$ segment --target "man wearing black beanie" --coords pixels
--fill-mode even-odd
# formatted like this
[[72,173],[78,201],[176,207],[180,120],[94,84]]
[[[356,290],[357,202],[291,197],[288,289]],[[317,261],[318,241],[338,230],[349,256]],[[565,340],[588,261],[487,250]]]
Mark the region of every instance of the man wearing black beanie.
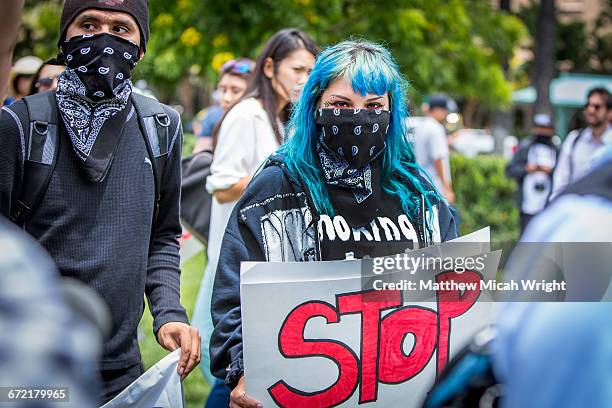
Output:
[[136,64],[144,55],[149,35],[147,0],[66,0],[61,19],[59,50],[68,68],[59,78],[57,92],[29,97],[1,110],[0,126],[0,214],[9,217],[39,241],[51,255],[63,276],[79,279],[97,291],[110,307],[113,326],[112,334],[105,343],[99,370],[105,387],[99,398],[101,403],[109,401],[143,373],[136,330],[144,309],[143,294],[147,297],[154,320],[153,330],[160,345],[170,351],[182,348],[178,371],[183,379],[200,361],[200,338],[197,329],[191,327],[179,298],[180,277],[178,236],[182,233],[179,218],[182,130],[178,113],[154,100],[132,93],[131,73]]
[[66,40],[66,37],[69,26],[86,10],[105,10],[128,14],[133,18],[138,27],[140,35],[140,44],[143,51],[146,51],[146,44],[150,36],[149,25],[148,4],[147,0],[65,0],[60,22],[60,35],[58,45],[61,49],[62,42]]

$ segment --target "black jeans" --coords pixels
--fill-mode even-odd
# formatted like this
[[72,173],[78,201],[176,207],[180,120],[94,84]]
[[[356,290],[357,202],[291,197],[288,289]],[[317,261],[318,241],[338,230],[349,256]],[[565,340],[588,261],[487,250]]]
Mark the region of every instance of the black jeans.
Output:
[[205,408],[225,408],[229,407],[230,401],[230,389],[226,386],[222,380],[216,379],[207,400],[205,404]]
[[139,364],[124,369],[102,370],[100,373],[102,380],[102,389],[98,399],[102,405],[111,400],[144,373],[143,365],[139,363]]

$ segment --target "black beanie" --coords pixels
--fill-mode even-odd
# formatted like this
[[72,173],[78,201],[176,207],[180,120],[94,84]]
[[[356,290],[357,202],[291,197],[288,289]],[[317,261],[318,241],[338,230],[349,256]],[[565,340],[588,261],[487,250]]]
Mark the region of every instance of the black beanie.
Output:
[[87,9],[91,9],[108,10],[127,13],[131,15],[136,21],[139,27],[141,35],[141,48],[146,51],[146,46],[149,36],[148,0],[65,0],[60,23],[60,35],[58,45],[61,48],[66,36],[67,29],[76,17],[83,11]]

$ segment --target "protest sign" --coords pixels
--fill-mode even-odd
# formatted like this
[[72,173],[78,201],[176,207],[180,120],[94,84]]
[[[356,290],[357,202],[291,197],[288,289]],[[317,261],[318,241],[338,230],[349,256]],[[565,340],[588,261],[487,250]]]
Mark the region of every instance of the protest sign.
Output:
[[[266,406],[303,407],[354,406],[362,404],[385,407],[397,406],[410,407],[419,405],[435,379],[452,356],[478,331],[488,324],[492,304],[485,300],[477,282],[495,275],[500,253],[488,253],[488,229],[471,236],[481,242],[463,246],[464,256],[482,254],[489,255],[480,271],[415,271],[412,280],[416,282],[420,274],[428,273],[423,290],[416,289],[422,300],[413,302],[407,290],[376,290],[368,285],[377,275],[364,276],[364,265],[372,260],[289,263],[246,263],[242,265],[241,282],[241,295],[245,374],[247,392]],[[426,251],[447,255],[453,251],[453,247],[442,245],[435,248],[411,251],[411,256]]]

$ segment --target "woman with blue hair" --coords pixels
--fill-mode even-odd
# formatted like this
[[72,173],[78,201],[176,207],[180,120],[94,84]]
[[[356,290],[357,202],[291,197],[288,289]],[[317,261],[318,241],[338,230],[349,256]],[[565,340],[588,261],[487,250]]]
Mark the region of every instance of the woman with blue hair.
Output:
[[408,140],[405,122],[408,112],[405,100],[406,83],[389,51],[382,46],[364,41],[346,41],[327,49],[319,55],[290,121],[289,138],[267,162],[247,188],[242,198],[235,206],[224,237],[213,292],[212,315],[215,326],[210,346],[211,368],[232,389],[230,407],[257,407],[259,403],[245,394],[243,371],[240,298],[240,263],[244,261],[312,261],[344,259],[348,256],[357,258],[391,255],[413,248],[456,238],[455,223],[446,203],[422,174]]

